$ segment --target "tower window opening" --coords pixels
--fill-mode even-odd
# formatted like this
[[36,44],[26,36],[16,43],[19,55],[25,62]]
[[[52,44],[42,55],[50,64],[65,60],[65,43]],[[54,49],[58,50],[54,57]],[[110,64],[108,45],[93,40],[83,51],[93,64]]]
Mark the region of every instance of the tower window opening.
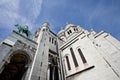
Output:
[[49,37],[49,42],[51,42],[51,37]]
[[66,33],[70,34],[69,31]]
[[76,31],[75,27],[74,30],[75,31]]
[[69,34],[73,32],[71,31],[70,29],[67,33]]
[[42,30],[45,31],[45,29]]
[[56,39],[55,41],[55,46],[56,44]]
[[73,33],[71,32],[73,31],[69,30],[70,33]]
[[52,44],[54,42],[54,38],[52,38]]
[[42,63],[41,61],[41,65],[42,67]]
[[78,29],[76,28],[74,28],[74,31],[78,31]]
[[44,52],[41,54],[44,55]]
[[76,31],[78,31],[78,28],[76,28]]

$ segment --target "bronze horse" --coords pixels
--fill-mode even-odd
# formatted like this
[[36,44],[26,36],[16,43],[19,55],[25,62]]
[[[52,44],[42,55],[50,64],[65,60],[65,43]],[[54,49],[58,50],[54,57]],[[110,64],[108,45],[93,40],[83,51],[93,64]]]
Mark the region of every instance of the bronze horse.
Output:
[[18,33],[23,34],[23,33],[28,37],[30,37],[32,34],[29,30],[27,25],[23,26],[18,24],[14,25],[17,27],[18,31]]

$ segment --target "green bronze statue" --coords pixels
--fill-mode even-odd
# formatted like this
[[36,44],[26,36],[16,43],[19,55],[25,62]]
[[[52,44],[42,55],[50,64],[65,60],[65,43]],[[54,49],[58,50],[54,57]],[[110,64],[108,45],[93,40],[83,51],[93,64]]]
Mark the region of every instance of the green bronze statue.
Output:
[[15,28],[16,26],[18,30],[18,33],[23,34],[23,33],[29,38],[32,34],[29,30],[27,25],[23,26],[18,24],[15,24]]

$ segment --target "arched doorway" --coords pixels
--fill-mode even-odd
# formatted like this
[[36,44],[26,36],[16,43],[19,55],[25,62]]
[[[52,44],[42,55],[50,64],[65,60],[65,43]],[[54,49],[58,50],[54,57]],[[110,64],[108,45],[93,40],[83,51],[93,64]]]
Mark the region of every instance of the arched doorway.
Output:
[[49,59],[48,72],[49,72],[48,75],[48,80],[59,80],[59,76],[58,67],[57,57],[50,54],[49,55]]
[[10,59],[10,63],[6,64],[3,70],[0,75],[0,80],[21,80],[22,78],[22,77],[26,71],[27,69],[26,65],[28,64],[28,59],[29,61],[28,56],[25,52],[21,51],[16,51],[18,52],[14,52],[16,53],[12,55]]

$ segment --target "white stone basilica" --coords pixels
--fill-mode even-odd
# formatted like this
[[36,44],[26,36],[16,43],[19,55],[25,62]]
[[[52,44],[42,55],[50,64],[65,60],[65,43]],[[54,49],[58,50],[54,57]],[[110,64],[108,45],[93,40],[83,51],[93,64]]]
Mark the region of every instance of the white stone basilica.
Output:
[[67,24],[65,28],[60,31],[57,35],[52,32],[49,27],[49,23],[44,23],[41,28],[38,29],[35,33],[33,40],[30,39],[22,35],[15,31],[14,31],[4,40],[0,43],[0,80],[120,80],[120,42],[117,40],[112,36],[104,31],[96,32],[94,30],[88,31],[79,26],[77,26],[73,24]]

